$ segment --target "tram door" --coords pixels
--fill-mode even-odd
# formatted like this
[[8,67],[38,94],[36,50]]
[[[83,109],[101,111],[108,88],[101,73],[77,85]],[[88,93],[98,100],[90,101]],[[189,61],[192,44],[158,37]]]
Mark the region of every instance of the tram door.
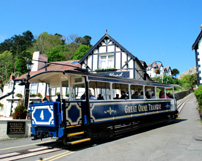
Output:
[[81,77],[75,76],[71,76],[70,93],[71,93],[69,101],[69,104],[73,106],[69,107],[68,108],[68,117],[72,117],[71,119],[71,121],[74,117],[75,119],[74,125],[79,124],[83,124],[83,125],[88,123],[89,111],[88,113],[89,108],[89,104],[86,98],[86,87],[85,78],[80,76]]

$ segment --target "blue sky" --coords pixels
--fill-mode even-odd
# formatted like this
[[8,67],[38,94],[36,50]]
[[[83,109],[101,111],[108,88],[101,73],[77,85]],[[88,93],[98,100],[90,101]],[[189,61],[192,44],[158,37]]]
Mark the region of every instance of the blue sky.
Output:
[[90,0],[79,0],[75,1],[63,0],[8,0],[0,2],[0,19],[1,23],[0,28],[0,42],[3,42],[7,38],[11,38],[14,34],[18,35],[25,31],[29,30],[36,36],[43,32],[47,32],[51,34],[59,33],[66,37],[70,35],[75,34],[82,37],[88,35],[92,37],[91,44],[95,44],[105,33],[107,28],[109,34],[135,56],[149,64],[157,60],[162,62],[164,66],[171,66],[172,69],[177,68],[181,73],[187,70],[191,67],[195,66],[195,55],[191,48],[191,47],[201,30],[200,26],[202,23],[202,16],[201,12],[202,8],[202,0],[124,0],[104,0],[100,1]]

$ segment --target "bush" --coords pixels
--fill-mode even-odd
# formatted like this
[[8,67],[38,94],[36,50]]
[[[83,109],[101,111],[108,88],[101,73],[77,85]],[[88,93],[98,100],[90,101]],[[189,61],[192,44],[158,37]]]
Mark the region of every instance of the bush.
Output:
[[42,97],[41,93],[37,93],[37,97],[43,98]]
[[18,103],[17,107],[15,109],[13,115],[12,113],[13,119],[25,119],[26,117],[27,111],[26,110],[26,106],[24,106],[24,100],[20,100]]
[[22,94],[18,93],[17,92],[16,97],[22,98],[23,97]]
[[200,107],[201,110],[202,108],[202,85],[200,85],[194,92],[195,95],[197,99],[199,107]]

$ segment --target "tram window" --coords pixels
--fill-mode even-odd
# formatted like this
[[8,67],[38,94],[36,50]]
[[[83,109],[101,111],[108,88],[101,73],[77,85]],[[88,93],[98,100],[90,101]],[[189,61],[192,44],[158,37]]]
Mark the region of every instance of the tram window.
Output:
[[128,99],[129,98],[128,91],[128,84],[123,84],[113,83],[112,88],[112,95],[113,93],[112,98],[115,99]]
[[170,87],[166,88],[166,94],[167,98],[171,98],[170,99],[174,98],[173,88],[168,88]]
[[135,85],[131,85],[131,99],[143,99],[144,98],[143,95],[143,86]]
[[157,98],[160,99],[165,99],[165,88],[161,87],[157,87]]
[[68,80],[64,81],[62,81],[62,94],[63,94],[62,98],[69,98],[69,87]]
[[89,89],[91,90],[92,94],[95,97],[92,99],[103,100],[110,100],[110,83],[104,82],[90,81],[89,84]]
[[147,99],[156,99],[155,92],[155,87],[147,86],[145,86],[145,95]]
[[72,100],[79,100],[81,97],[85,92],[85,87],[84,83],[80,83],[82,84],[74,84],[72,90],[71,97],[72,95]]

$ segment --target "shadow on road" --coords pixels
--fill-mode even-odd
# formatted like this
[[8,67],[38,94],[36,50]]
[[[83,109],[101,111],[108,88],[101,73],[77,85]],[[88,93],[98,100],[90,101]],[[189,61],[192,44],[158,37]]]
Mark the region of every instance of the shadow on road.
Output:
[[186,121],[186,119],[178,119],[165,123],[161,123],[144,127],[142,127],[136,130],[130,132],[126,132],[122,134],[120,134],[112,138],[105,138],[94,140],[89,143],[85,143],[79,144],[72,146],[63,145],[63,143],[61,142],[56,142],[56,141],[40,144],[37,146],[46,146],[50,148],[58,148],[62,150],[78,151],[84,149],[89,148],[94,146],[98,146],[98,145],[111,142],[117,140],[134,135],[139,134],[150,131],[155,129],[164,127],[174,125],[172,124],[177,124],[181,122]]

